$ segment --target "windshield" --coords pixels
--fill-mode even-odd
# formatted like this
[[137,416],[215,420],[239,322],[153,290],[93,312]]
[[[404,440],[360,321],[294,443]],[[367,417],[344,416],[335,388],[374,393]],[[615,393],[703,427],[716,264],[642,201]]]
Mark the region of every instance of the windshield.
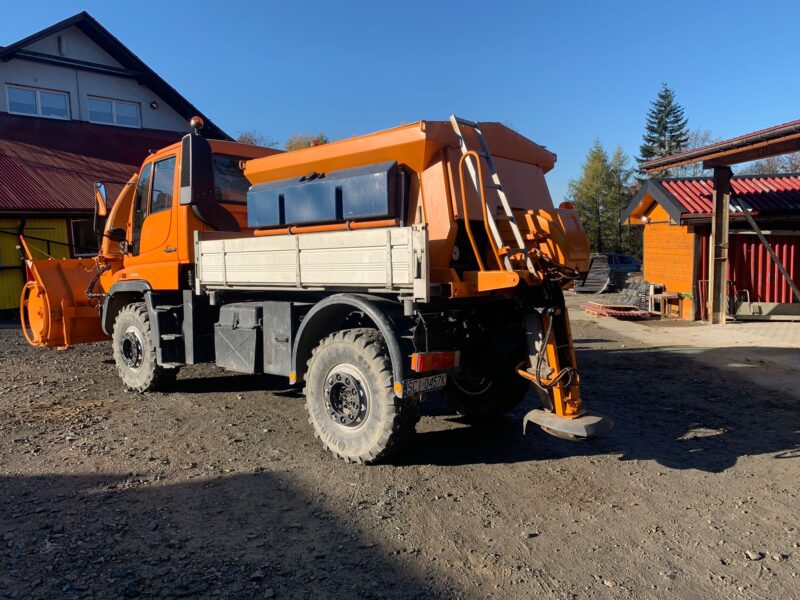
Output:
[[247,194],[250,184],[243,174],[243,170],[238,166],[242,158],[230,156],[214,154],[212,159],[213,163],[215,190],[217,203],[240,204],[246,204]]

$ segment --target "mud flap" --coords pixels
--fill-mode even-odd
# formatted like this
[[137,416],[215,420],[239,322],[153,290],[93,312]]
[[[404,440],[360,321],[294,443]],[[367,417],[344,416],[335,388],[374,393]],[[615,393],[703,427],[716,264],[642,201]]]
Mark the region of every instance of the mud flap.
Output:
[[523,419],[523,433],[526,433],[529,423],[533,423],[541,427],[547,432],[561,437],[582,438],[593,438],[608,432],[614,425],[613,421],[606,417],[588,412],[576,418],[565,418],[543,409],[535,409],[528,412]]

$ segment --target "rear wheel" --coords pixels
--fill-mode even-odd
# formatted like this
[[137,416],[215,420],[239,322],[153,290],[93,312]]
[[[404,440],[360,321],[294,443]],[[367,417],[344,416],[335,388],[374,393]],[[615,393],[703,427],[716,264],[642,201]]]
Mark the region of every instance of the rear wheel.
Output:
[[529,383],[515,372],[516,362],[510,357],[505,358],[481,372],[466,368],[461,374],[448,377],[448,382],[444,392],[444,398],[448,405],[462,415],[472,418],[488,418],[500,416],[514,409],[523,399],[529,388]]
[[156,350],[146,306],[144,303],[134,303],[123,307],[118,314],[114,323],[112,340],[114,358],[118,373],[124,384],[130,390],[140,392],[161,390],[174,382],[178,371],[178,368],[167,368],[157,365]]
[[323,340],[314,350],[308,364],[305,393],[309,422],[314,428],[315,434],[329,450],[347,462],[372,463],[384,458],[394,450],[404,435],[413,431],[417,419],[418,399],[399,399],[393,392],[391,362],[381,334],[376,329],[352,329],[334,333]]

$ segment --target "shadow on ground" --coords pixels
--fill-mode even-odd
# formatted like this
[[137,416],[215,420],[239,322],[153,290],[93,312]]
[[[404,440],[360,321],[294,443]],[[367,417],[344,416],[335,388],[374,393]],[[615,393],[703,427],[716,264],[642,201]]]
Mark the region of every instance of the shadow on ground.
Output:
[[18,309],[0,309],[0,329],[20,329],[20,314]]
[[193,373],[186,373],[170,387],[169,392],[200,394],[222,392],[234,392],[265,391],[276,395],[294,397],[302,397],[302,391],[301,387],[291,387],[286,377],[266,375],[240,375],[233,373],[226,373],[220,370],[218,375],[195,377]]
[[387,548],[324,510],[324,502],[312,501],[309,495],[282,478],[264,472],[182,484],[144,487],[137,485],[135,473],[127,476],[96,475],[80,476],[0,477],[0,521],[2,525],[0,597],[42,598],[203,597],[214,595],[225,598],[279,597],[284,598],[431,598],[440,595],[433,585],[404,570],[400,560]]
[[[701,364],[696,358],[662,351],[587,349],[577,351],[581,368],[584,397],[587,407],[614,420],[616,427],[604,437],[592,441],[570,442],[554,438],[532,426],[526,436],[521,435],[522,416],[536,402],[532,393],[513,414],[490,423],[470,425],[455,417],[443,417],[449,412],[439,399],[425,406],[425,412],[456,422],[456,427],[439,428],[418,434],[412,447],[396,460],[401,464],[436,464],[507,463],[568,457],[616,454],[622,460],[653,460],[669,468],[720,472],[734,465],[741,456],[770,454],[777,458],[800,458],[800,414],[796,398],[755,385],[736,373]],[[785,353],[785,349],[751,348],[752,355],[768,359],[771,353]],[[711,353],[726,353],[729,349],[705,350],[699,358],[706,362],[715,362]]]

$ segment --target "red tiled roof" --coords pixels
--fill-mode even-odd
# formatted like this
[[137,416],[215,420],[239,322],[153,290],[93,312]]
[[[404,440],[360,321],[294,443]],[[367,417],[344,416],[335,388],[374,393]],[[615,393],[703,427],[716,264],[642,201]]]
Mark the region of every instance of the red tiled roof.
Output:
[[[91,212],[93,208],[93,183],[98,180],[126,181],[136,171],[149,152],[180,140],[181,133],[155,130],[124,128],[92,124],[78,121],[64,121],[0,114],[0,211],[7,212]],[[109,186],[109,197],[113,199],[119,187]]]
[[[764,176],[737,176],[732,178],[731,212],[741,212],[741,207],[750,212],[762,213],[793,213],[800,212],[800,175],[766,175]],[[710,215],[712,211],[712,196],[714,187],[712,178],[694,178],[692,179],[670,179],[654,180],[680,204],[685,212],[684,217]]]
[[[620,220],[624,223],[635,221],[647,212],[654,202],[659,203],[676,223],[687,219],[710,218],[712,211],[713,178],[671,178],[647,180],[622,214]],[[800,173],[780,175],[736,176],[731,179],[732,190],[730,206],[733,215],[742,218],[742,207],[753,215],[794,216],[800,214]]]

